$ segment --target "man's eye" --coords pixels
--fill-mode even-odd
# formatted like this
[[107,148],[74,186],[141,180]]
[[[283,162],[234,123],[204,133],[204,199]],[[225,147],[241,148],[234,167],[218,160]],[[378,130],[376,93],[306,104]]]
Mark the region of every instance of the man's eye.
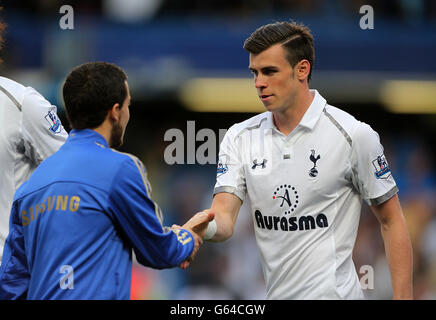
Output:
[[263,70],[263,74],[267,75],[271,75],[277,72],[276,70],[265,70],[264,72]]

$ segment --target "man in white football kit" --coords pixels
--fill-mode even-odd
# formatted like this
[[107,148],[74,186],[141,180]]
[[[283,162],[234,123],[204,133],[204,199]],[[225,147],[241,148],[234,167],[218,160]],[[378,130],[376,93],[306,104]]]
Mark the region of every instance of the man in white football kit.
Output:
[[0,183],[0,260],[2,255],[4,243],[9,231],[9,218],[14,195],[18,187],[27,180],[35,168],[47,157],[59,149],[66,140],[68,136],[57,115],[57,108],[51,104],[33,88],[24,86],[10,79],[0,77],[0,164],[1,168]]
[[398,190],[376,132],[347,113],[327,104],[326,100],[315,90],[310,90],[308,85],[314,60],[313,39],[307,27],[288,22],[278,22],[258,28],[244,43],[244,48],[250,52],[250,69],[254,75],[256,89],[267,111],[230,127],[221,144],[213,202],[210,211],[215,213],[215,220],[210,222],[205,240],[223,241],[232,236],[235,222],[242,202],[249,197],[256,238],[266,282],[268,299],[360,299],[364,298],[352,258],[352,254],[358,228],[362,198],[368,203],[380,222],[393,286],[393,299],[412,299],[412,251],[409,236],[397,195]]

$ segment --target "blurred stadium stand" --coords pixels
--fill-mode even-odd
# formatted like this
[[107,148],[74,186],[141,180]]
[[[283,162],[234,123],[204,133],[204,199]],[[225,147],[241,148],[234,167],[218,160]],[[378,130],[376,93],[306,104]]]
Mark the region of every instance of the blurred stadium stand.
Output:
[[[207,1],[197,0],[132,0],[68,1],[74,10],[74,30],[61,30],[59,25],[61,1],[0,1],[3,7],[2,18],[8,25],[5,44],[1,54],[3,75],[34,87],[58,107],[65,123],[60,92],[63,79],[73,66],[92,60],[102,60],[117,63],[127,71],[132,95],[131,118],[123,150],[138,155],[147,166],[155,200],[160,204],[164,212],[166,225],[181,224],[196,212],[210,205],[215,178],[215,165],[166,165],[163,156],[167,144],[163,138],[166,130],[176,127],[186,133],[187,120],[195,120],[196,129],[209,128],[217,132],[251,116],[262,108],[257,100],[248,67],[248,56],[242,47],[244,39],[261,24],[290,19],[309,25],[315,38],[316,56],[312,84],[329,102],[351,113],[357,118],[370,124],[379,134],[400,189],[400,196],[413,240],[415,259],[415,294],[418,299],[436,299],[436,215],[435,211],[436,79],[436,1],[428,0],[308,0],[304,1],[268,0]],[[245,203],[239,217],[234,237],[225,243],[204,245],[189,271],[174,270],[156,271],[134,265],[132,299],[263,299],[265,291],[248,207]],[[364,264],[375,268],[375,289],[365,291],[369,299],[389,299],[392,295],[378,222],[365,205],[362,215],[354,256],[357,270]],[[362,31],[359,26],[359,7],[366,4],[372,5],[375,13],[375,29]]]

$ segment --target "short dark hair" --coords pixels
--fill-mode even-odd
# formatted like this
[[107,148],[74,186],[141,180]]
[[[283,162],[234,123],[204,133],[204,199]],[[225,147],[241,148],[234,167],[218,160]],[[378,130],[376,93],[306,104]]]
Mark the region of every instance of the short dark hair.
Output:
[[290,22],[285,21],[283,22],[277,22],[265,25],[260,27],[251,34],[245,41],[243,46],[245,50],[253,54],[258,54],[272,46],[279,43],[286,49],[286,57],[291,66],[293,67],[300,61],[304,59],[308,60],[310,64],[310,69],[308,77],[308,82],[311,78],[311,75],[313,68],[315,56],[314,47],[314,40],[309,28],[302,24],[298,24],[292,21]]
[[63,97],[68,120],[72,128],[79,130],[89,128],[95,128],[102,124],[106,117],[109,110],[118,102],[122,108],[123,103],[127,96],[127,90],[125,84],[127,76],[123,70],[115,64],[104,62],[89,62],[74,68],[67,77],[63,86]]
[[[7,25],[5,22],[1,21],[0,22],[0,50],[3,49],[4,43],[4,35]],[[0,58],[0,63],[4,61],[2,60],[4,59]],[[0,11],[3,10],[3,7],[0,7]]]

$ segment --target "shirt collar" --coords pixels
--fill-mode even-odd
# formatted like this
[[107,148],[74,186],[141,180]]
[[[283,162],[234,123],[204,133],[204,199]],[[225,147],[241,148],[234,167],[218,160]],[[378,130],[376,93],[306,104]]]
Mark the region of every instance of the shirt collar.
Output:
[[311,93],[314,94],[314,98],[311,104],[305,113],[299,124],[301,126],[308,127],[306,128],[313,129],[319,118],[326,104],[326,100],[319,94],[317,90],[310,90]]
[[85,140],[94,142],[101,146],[108,147],[108,143],[104,137],[99,133],[97,131],[90,129],[86,129],[80,130],[72,129],[69,135],[69,140],[76,141],[83,141]]
[[[321,114],[326,104],[326,100],[319,94],[317,90],[311,88],[310,92],[315,96],[311,104],[305,113],[299,124],[301,126],[311,129],[313,129]],[[266,127],[272,129],[277,129],[274,123],[272,112],[268,112],[267,118]]]

